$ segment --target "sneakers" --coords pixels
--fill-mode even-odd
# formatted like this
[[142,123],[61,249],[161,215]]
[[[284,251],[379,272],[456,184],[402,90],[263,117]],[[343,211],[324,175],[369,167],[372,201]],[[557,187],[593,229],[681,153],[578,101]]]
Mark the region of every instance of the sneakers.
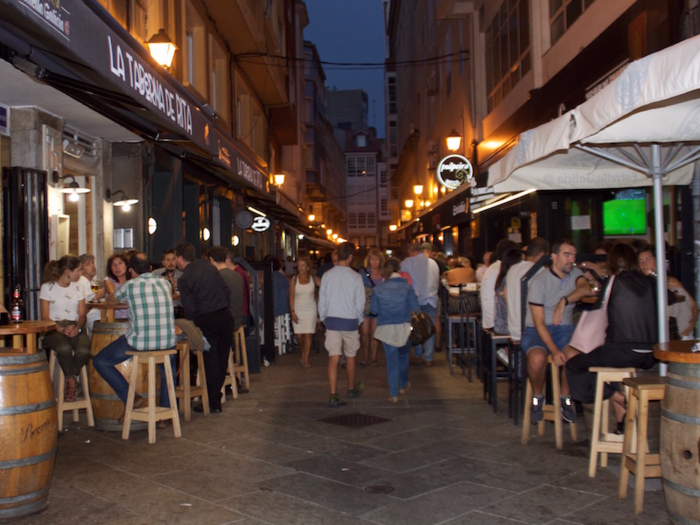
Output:
[[561,396],[561,413],[562,417],[566,422],[571,423],[576,423],[576,415],[572,401],[570,396]]
[[531,409],[531,424],[536,425],[542,421],[544,416],[543,409],[545,402],[544,396],[533,396],[532,400]]
[[329,407],[336,407],[343,406],[347,405],[347,403],[341,400],[337,394],[331,394],[329,398]]
[[359,398],[362,394],[364,391],[364,384],[360,381],[356,381],[355,383],[355,387],[351,390],[348,391],[347,397],[348,399],[352,399]]

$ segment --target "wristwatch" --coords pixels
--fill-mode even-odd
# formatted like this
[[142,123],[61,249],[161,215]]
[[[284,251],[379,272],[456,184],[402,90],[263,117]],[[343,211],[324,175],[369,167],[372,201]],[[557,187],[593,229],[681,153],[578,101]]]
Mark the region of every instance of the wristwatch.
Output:
[[564,300],[566,306],[568,306],[569,305],[569,301],[567,297],[565,296],[564,296],[560,299]]

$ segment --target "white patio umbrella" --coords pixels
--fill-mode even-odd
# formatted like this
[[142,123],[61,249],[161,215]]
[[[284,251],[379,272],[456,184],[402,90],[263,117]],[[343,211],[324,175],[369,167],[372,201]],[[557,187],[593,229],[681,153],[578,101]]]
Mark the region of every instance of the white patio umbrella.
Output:
[[[700,159],[700,35],[631,63],[619,77],[583,104],[550,122],[521,134],[517,146],[489,169],[489,184],[498,193],[531,189],[560,189],[624,188],[653,185],[653,198],[657,261],[665,261],[662,185],[688,185],[692,179],[694,163]],[[659,336],[660,343],[669,341],[666,298],[667,279],[664,272],[659,272],[657,284]]]

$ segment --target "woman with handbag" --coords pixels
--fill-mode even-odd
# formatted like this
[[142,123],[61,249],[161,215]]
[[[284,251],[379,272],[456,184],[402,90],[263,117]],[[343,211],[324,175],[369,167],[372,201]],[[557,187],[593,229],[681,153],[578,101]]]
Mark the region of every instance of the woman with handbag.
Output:
[[[603,326],[606,336],[603,344],[587,353],[581,353],[587,350],[582,343],[578,349],[573,346],[576,342],[576,332],[565,352],[567,356],[566,371],[572,399],[584,403],[593,403],[595,396],[596,374],[589,371],[591,367],[635,368],[648,369],[654,365],[653,346],[658,340],[656,283],[654,277],[645,275],[640,268],[635,250],[628,243],[616,243],[608,254],[607,265],[612,276],[603,282],[603,292],[598,300],[601,305],[607,296],[607,329]],[[604,399],[609,399],[614,409],[619,433],[623,431],[623,422],[626,411],[625,396],[611,385],[605,384]],[[587,262],[583,270],[592,274],[597,279],[602,279],[594,270],[600,266]]]
[[360,327],[361,341],[361,353],[360,364],[365,366],[368,362],[368,358],[372,358],[370,362],[371,366],[378,366],[377,353],[379,344],[374,335],[377,325],[376,317],[371,314],[369,308],[372,295],[376,286],[380,284],[384,279],[383,274],[384,260],[384,256],[380,250],[376,249],[371,249],[368,253],[365,259],[365,265],[360,271],[364,284],[367,300],[365,310],[365,318]]
[[375,338],[383,343],[387,367],[387,376],[390,394],[389,401],[397,403],[399,394],[405,394],[411,386],[408,380],[410,343],[409,338],[411,331],[411,319],[412,313],[418,314],[421,310],[413,287],[399,274],[401,266],[400,261],[395,258],[389,258],[384,265],[384,281],[375,287],[372,295],[370,310],[376,317],[376,325]]

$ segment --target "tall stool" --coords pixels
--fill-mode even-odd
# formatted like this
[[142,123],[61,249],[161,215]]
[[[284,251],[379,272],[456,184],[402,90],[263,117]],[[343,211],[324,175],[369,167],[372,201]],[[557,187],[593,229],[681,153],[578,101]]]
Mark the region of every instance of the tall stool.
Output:
[[208,398],[206,378],[204,371],[204,363],[202,351],[195,351],[197,358],[197,386],[191,386],[190,352],[192,351],[189,340],[178,341],[176,346],[179,356],[179,367],[180,383],[175,389],[177,399],[183,399],[179,406],[180,413],[182,413],[185,421],[191,421],[191,399],[201,396],[204,414],[209,416],[210,412]]
[[499,346],[508,346],[510,337],[507,335],[499,335],[494,333],[492,329],[484,330],[484,339],[485,343],[484,348],[487,354],[484,364],[486,365],[485,374],[486,377],[483,386],[484,392],[484,396],[492,406],[494,413],[497,413],[497,385],[498,381],[508,381],[508,371],[498,372],[498,364],[497,353]]
[[[79,422],[79,410],[84,409],[86,412],[88,427],[94,427],[95,425],[89,390],[86,365],[82,367],[80,372],[81,382],[83,389],[83,399],[77,399],[72,402],[68,402],[64,401],[65,391],[65,374],[59,365],[58,382],[57,404],[58,420],[58,428],[59,432],[63,430],[63,416],[65,411],[73,411],[73,422]],[[53,381],[56,365],[56,353],[52,348],[50,354],[49,367],[50,375]]]
[[[228,357],[228,362],[227,373],[225,377],[221,392],[222,392],[222,398],[221,402],[224,403],[226,399],[225,391],[226,387],[230,385],[232,390],[234,400],[238,398],[238,392],[237,383],[234,354],[235,352],[235,345],[229,350]],[[234,337],[235,340],[235,334]]]
[[621,454],[623,450],[623,436],[615,434],[609,431],[609,401],[604,399],[604,383],[619,382],[636,375],[636,368],[625,368],[591,367],[590,372],[597,374],[595,399],[594,403],[593,424],[589,463],[589,477],[595,477],[597,466],[598,457],[600,453],[600,467],[607,467],[609,453]]
[[245,338],[245,332],[244,327],[241,327],[234,332],[234,351],[235,355],[233,359],[233,372],[238,378],[240,384],[244,386],[246,390],[250,390],[250,375],[248,365],[248,360],[246,343]]
[[[156,440],[156,421],[172,419],[175,438],[181,437],[181,430],[177,405],[172,367],[166,361],[168,356],[177,354],[177,350],[157,350],[153,351],[127,351],[126,355],[131,356],[133,361],[122,434],[122,439],[128,440],[132,420],[148,422],[148,444],[154,444]],[[143,408],[135,409],[133,407],[139,368],[138,364],[148,364],[148,406]],[[163,364],[167,383],[170,404],[169,408],[156,406],[156,368],[157,364]]]
[[[538,434],[541,438],[544,434],[544,422],[549,421],[554,422],[556,448],[561,450],[563,441],[562,421],[561,410],[559,368],[553,365],[551,356],[548,356],[547,362],[550,369],[550,377],[553,401],[552,405],[543,405],[544,418],[538,425]],[[523,446],[529,442],[531,422],[530,403],[533,395],[532,386],[528,377],[526,384],[524,400],[525,407],[523,421],[522,442]],[[576,423],[571,423],[570,425],[572,441],[578,441]]]
[[[628,480],[630,471],[635,475],[635,492],[634,501],[636,514],[641,514],[643,509],[645,481],[649,477],[662,477],[659,453],[654,454],[648,453],[647,431],[648,427],[648,413],[650,401],[662,401],[664,398],[666,378],[653,376],[651,377],[637,377],[624,379],[623,383],[629,388],[628,405],[625,424],[625,429],[619,485],[619,499],[625,499],[627,495]],[[637,453],[633,451],[632,429],[636,426],[637,437]],[[637,412],[635,422],[635,408]]]
[[521,364],[523,360],[523,354],[519,340],[509,339],[509,354],[508,373],[509,395],[508,401],[509,407],[509,417],[513,417],[514,425],[518,427],[519,409],[522,405],[523,401],[522,377],[525,372]]

